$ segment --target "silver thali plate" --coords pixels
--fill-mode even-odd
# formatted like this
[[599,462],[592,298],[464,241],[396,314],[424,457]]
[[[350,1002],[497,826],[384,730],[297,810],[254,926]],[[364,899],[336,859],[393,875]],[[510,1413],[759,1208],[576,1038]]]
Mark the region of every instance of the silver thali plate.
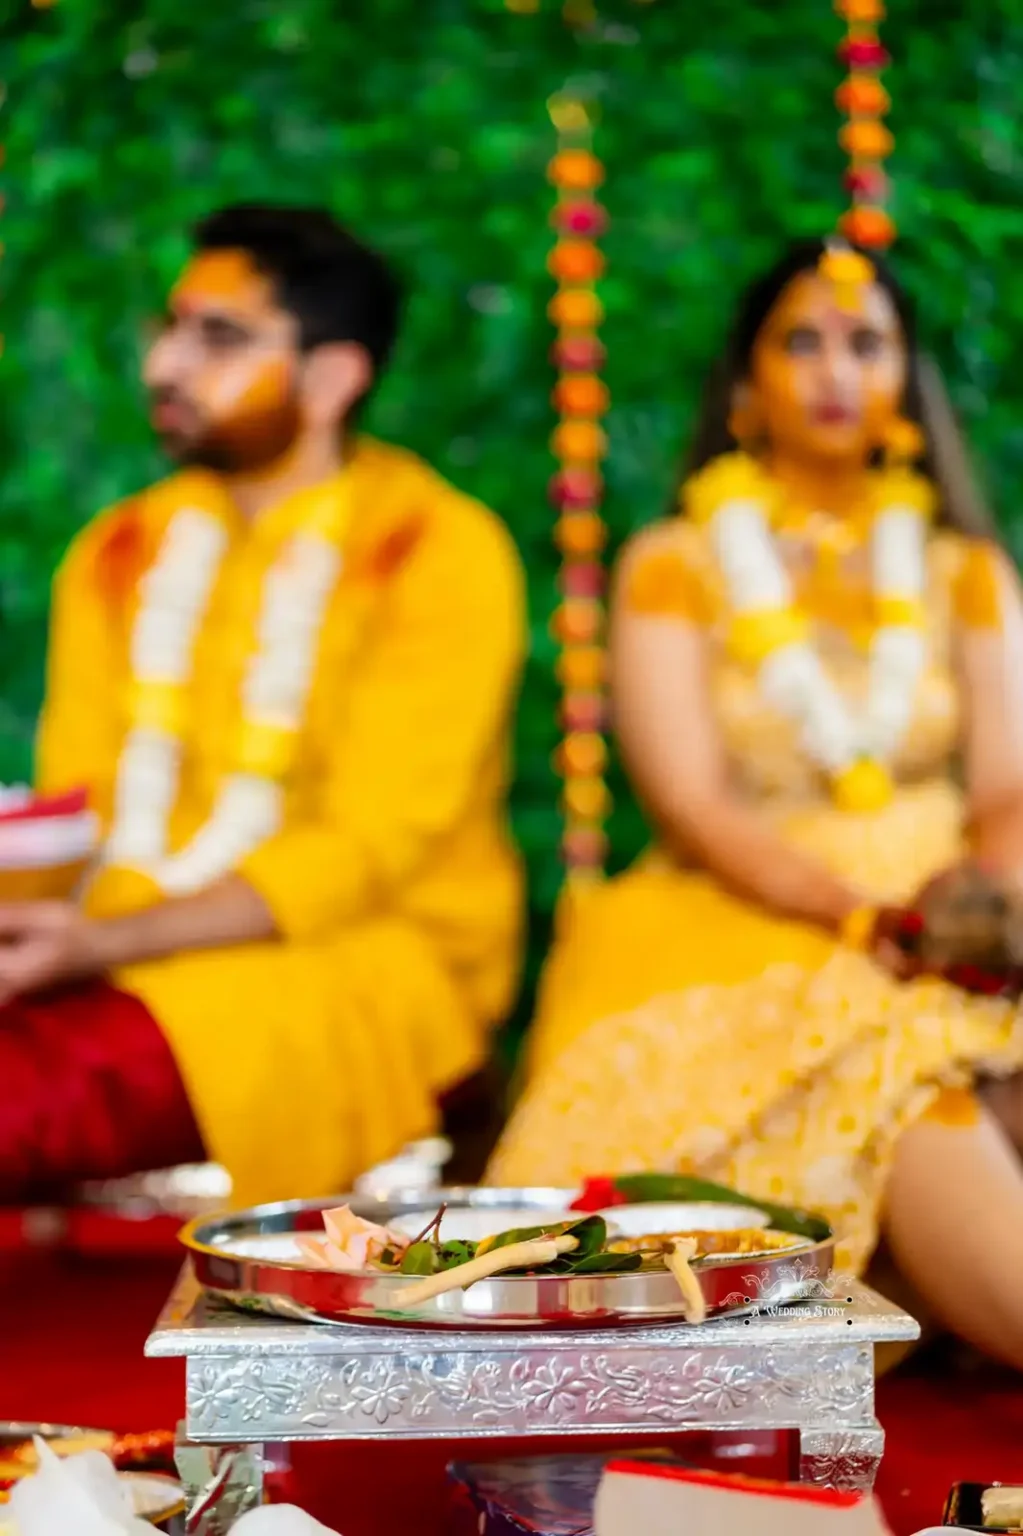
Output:
[[[238,1308],[298,1321],[439,1329],[572,1329],[685,1321],[685,1311],[677,1283],[671,1273],[488,1278],[461,1290],[448,1292],[410,1311],[402,1307],[402,1293],[418,1283],[415,1277],[329,1271],[304,1266],[293,1239],[295,1233],[322,1233],[322,1212],[347,1202],[356,1214],[381,1224],[445,1203],[449,1211],[494,1210],[496,1231],[502,1230],[499,1213],[508,1210],[563,1211],[578,1192],[552,1189],[462,1189],[399,1192],[383,1198],[344,1197],[265,1206],[215,1219],[200,1218],[180,1235],[201,1286]],[[761,1311],[826,1293],[833,1263],[834,1238],[762,1255],[712,1257],[693,1264],[706,1300],[708,1318]]]

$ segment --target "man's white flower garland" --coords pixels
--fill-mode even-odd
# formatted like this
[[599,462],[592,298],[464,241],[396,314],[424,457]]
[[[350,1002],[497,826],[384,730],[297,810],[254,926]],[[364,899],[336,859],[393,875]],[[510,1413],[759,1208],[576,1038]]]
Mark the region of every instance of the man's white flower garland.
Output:
[[871,574],[877,625],[871,640],[868,694],[862,711],[854,711],[831,681],[810,642],[808,621],[798,608],[762,502],[738,497],[722,502],[709,521],[710,536],[725,583],[732,615],[732,651],[759,666],[759,681],[765,697],[798,726],[803,749],[830,778],[835,799],[849,810],[870,810],[882,805],[892,791],[888,768],[911,722],[919,680],[926,658],[924,627],[927,519],[923,511],[908,505],[887,506],[874,515],[871,536]]
[[343,566],[337,535],[341,521],[321,516],[293,536],[265,580],[256,652],[243,683],[243,724],[234,771],[225,779],[209,819],[182,850],[168,852],[169,826],[178,793],[186,690],[192,672],[195,644],[227,543],[227,533],[220,519],[196,507],[184,507],[171,518],[155,561],[141,582],[141,600],[131,639],[130,657],[133,680],[132,721],[118,767],[112,828],[104,851],[104,863],[140,870],[170,895],[191,894],[223,876],[278,828],[282,816],[283,784],[306,706],[324,613]]

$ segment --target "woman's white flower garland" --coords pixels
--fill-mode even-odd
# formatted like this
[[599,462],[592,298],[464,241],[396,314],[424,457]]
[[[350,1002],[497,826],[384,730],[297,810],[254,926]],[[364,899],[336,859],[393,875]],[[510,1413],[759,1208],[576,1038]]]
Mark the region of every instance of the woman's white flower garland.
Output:
[[306,705],[323,617],[342,568],[342,554],[329,517],[294,534],[265,580],[256,651],[243,684],[243,723],[234,772],[225,779],[209,820],[181,850],[168,852],[169,826],[177,796],[185,718],[185,690],[192,673],[195,644],[227,543],[227,533],[220,519],[196,507],[184,507],[171,518],[155,562],[141,582],[141,600],[131,639],[130,658],[133,678],[132,721],[118,768],[112,829],[105,845],[104,863],[140,870],[171,896],[197,891],[230,871],[280,826],[284,782]]
[[830,679],[811,644],[806,616],[800,614],[762,502],[738,497],[718,506],[710,520],[710,536],[727,589],[732,616],[731,647],[736,654],[757,665],[764,697],[798,726],[803,749],[830,778],[836,802],[851,810],[877,809],[892,793],[888,768],[912,719],[918,683],[925,661],[924,611],[927,517],[919,508],[893,504],[874,515],[871,538],[871,574],[877,625],[871,640],[868,693],[862,712],[853,710]]

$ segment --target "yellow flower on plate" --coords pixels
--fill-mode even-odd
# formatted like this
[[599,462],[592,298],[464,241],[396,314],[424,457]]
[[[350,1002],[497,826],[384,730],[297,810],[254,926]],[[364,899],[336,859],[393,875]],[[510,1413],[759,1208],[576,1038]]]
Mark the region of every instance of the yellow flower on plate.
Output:
[[890,774],[884,765],[871,758],[862,758],[833,777],[832,784],[832,796],[837,808],[852,814],[865,814],[882,809],[892,800],[893,786]]

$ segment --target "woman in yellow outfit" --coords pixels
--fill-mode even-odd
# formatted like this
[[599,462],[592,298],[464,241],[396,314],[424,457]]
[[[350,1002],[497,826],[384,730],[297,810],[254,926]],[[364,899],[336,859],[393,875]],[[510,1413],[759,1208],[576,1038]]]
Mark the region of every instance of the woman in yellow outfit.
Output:
[[[954,424],[922,374],[906,303],[889,274],[854,251],[809,243],[795,247],[744,297],[723,366],[711,385],[676,516],[634,537],[620,564],[612,606],[612,705],[623,756],[658,834],[654,848],[623,876],[568,901],[542,986],[525,1092],[490,1169],[499,1184],[560,1183],[639,1169],[683,1170],[829,1215],[843,1240],[845,1263],[863,1270],[882,1230],[905,1275],[947,1325],[1023,1367],[1023,1172],[1012,1145],[1023,1146],[1023,1031],[1014,1005],[969,995],[937,979],[910,980],[878,914],[910,906],[937,874],[978,855],[1010,879],[1023,872],[1023,711],[1020,707],[1023,608],[1015,575],[978,517]],[[1002,1078],[978,1095],[970,1085]]]

